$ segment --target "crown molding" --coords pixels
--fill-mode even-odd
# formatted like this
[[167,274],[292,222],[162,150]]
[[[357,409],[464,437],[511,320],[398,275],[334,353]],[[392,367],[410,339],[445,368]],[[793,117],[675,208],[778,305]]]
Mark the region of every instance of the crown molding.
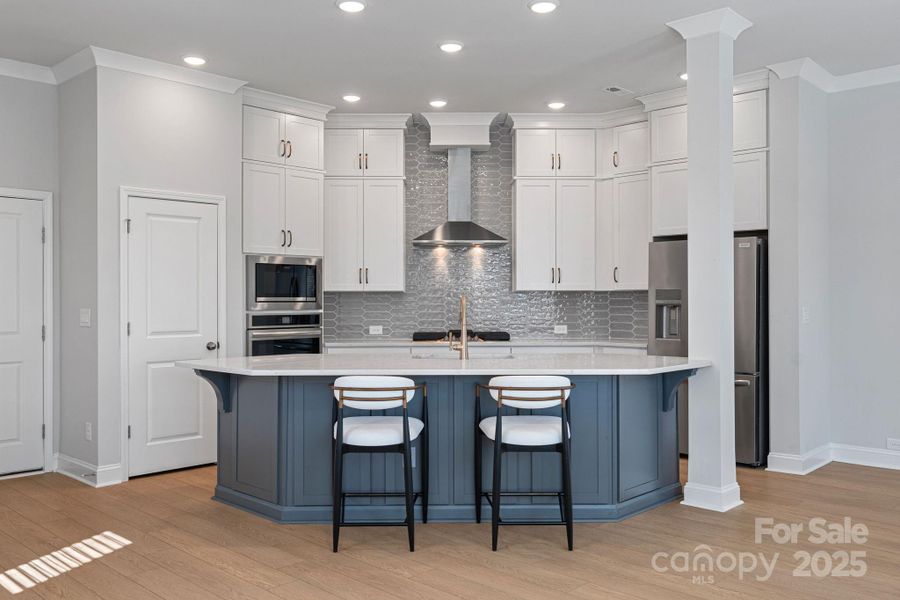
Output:
[[90,46],[58,63],[52,69],[56,83],[60,84],[95,67],[101,67],[143,75],[232,94],[244,86],[247,82],[207,72],[105,49]]
[[243,90],[243,104],[248,105],[323,121],[325,121],[329,112],[334,110],[334,106],[309,101],[245,86]]
[[607,128],[647,121],[647,116],[642,106],[636,105],[621,109],[598,114],[597,127]]
[[0,76],[3,76],[27,80],[40,83],[51,84],[55,84],[56,80],[52,70],[50,67],[8,59],[0,58]]
[[384,114],[363,114],[338,113],[330,115],[324,127],[332,129],[406,129],[412,118],[412,113]]
[[745,30],[754,24],[730,8],[725,7],[666,23],[669,27],[681,34],[684,39],[689,39],[705,35],[720,33],[729,36],[733,41]]
[[[658,92],[635,98],[644,105],[644,111],[652,111],[687,104],[687,87],[683,86],[675,89]],[[761,69],[736,76],[734,78],[733,93],[738,94],[765,89],[769,88],[769,69]]]
[[513,130],[518,129],[581,129],[598,127],[599,114],[595,113],[550,114],[546,113],[509,113],[506,122]]
[[807,57],[770,65],[768,68],[781,79],[797,77],[810,83],[826,93],[840,92],[869,87],[900,82],[900,65],[895,65],[838,76],[832,74],[809,57]]

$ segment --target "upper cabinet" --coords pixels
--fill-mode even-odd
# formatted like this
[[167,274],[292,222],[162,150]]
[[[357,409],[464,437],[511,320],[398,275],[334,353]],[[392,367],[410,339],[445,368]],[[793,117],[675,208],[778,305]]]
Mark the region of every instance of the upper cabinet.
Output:
[[[655,163],[687,160],[687,106],[682,105],[653,111],[650,114],[650,162]],[[733,127],[734,151],[744,151],[767,147],[767,93],[765,89],[733,96]]]
[[593,177],[596,172],[596,144],[595,131],[591,129],[516,129],[515,134],[515,177]]
[[649,243],[651,239],[651,214],[649,180],[647,172],[643,172],[599,181],[597,193],[597,257],[596,289],[601,291],[614,290],[648,290]]
[[321,171],[324,167],[324,129],[322,121],[249,106],[243,106],[243,159]]
[[325,172],[330,177],[404,177],[404,129],[349,129],[337,128],[325,130]]
[[597,145],[598,171],[602,178],[606,178],[646,171],[649,161],[649,126],[647,121],[600,130],[597,134]]

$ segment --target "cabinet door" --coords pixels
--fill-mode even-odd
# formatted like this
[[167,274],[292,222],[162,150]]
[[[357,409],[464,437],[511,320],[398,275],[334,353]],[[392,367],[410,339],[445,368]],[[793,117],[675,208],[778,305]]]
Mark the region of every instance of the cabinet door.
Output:
[[612,143],[613,155],[610,159],[614,174],[619,175],[637,172],[646,170],[649,160],[649,126],[647,122],[641,122],[617,127],[612,130]]
[[651,162],[656,163],[665,161],[682,160],[687,159],[687,106],[683,105],[650,112],[650,124]]
[[556,150],[557,154],[556,175],[570,177],[594,177],[596,170],[596,143],[594,130],[558,130],[556,134]]
[[359,179],[330,179],[325,181],[324,208],[325,232],[325,254],[323,262],[324,291],[362,291],[363,235],[363,181]]
[[648,275],[650,231],[650,198],[648,177],[646,173],[642,173],[613,179],[613,196],[615,252],[615,262],[614,281],[616,289],[631,290],[648,290]]
[[404,130],[391,129],[389,130],[365,130],[363,134],[363,174],[368,177],[404,177]]
[[285,227],[287,234],[286,254],[298,256],[323,256],[323,243],[323,175],[290,169],[285,169]]
[[615,257],[615,217],[613,197],[614,179],[608,179],[597,182],[596,223],[596,259],[595,290],[600,291],[615,290],[614,271],[616,266]]
[[595,222],[596,186],[594,180],[559,180],[556,184],[556,262],[557,268],[556,289],[570,291],[593,290],[595,285]]
[[556,134],[555,130],[516,130],[515,135],[515,171],[517,177],[546,177],[555,175]]
[[284,114],[249,106],[243,106],[243,158],[279,164],[283,164],[285,160],[284,129]]
[[682,235],[687,233],[688,174],[687,169],[687,162],[655,166],[650,169],[651,180],[652,232],[654,236]]
[[365,291],[405,291],[405,230],[404,207],[404,182],[400,180],[364,180],[364,214],[363,273],[364,287]]
[[326,174],[331,177],[350,177],[363,175],[363,130],[357,129],[326,129],[324,133],[324,161]]
[[735,231],[762,230],[767,228],[767,152],[763,151],[734,156],[734,203]]
[[556,181],[552,180],[518,180],[515,185],[514,212],[514,287],[516,291],[531,290],[555,290],[556,271],[556,209],[555,205]]
[[324,169],[323,160],[324,150],[323,125],[321,121],[290,115],[285,115],[285,138],[288,143],[285,159],[285,165],[309,169],[320,170]]
[[609,178],[615,176],[615,168],[613,162],[613,153],[615,150],[613,143],[613,128],[599,129],[596,135],[596,147],[597,169],[598,176],[602,178]]
[[739,151],[767,147],[767,93],[765,89],[753,92],[735,95],[733,99],[733,151]]
[[284,211],[284,167],[246,163],[243,166],[243,249],[245,253],[268,254],[283,254],[285,250]]

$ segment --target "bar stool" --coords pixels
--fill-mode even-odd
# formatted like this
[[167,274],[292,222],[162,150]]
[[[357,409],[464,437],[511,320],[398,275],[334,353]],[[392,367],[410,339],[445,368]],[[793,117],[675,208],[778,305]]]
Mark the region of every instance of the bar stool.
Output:
[[[428,485],[427,389],[425,384],[417,385],[409,378],[386,376],[345,376],[337,379],[331,386],[336,401],[333,412],[333,550],[337,553],[341,526],[407,526],[410,551],[414,551],[414,503],[421,497],[423,522],[427,523]],[[399,453],[403,455],[404,475],[404,492],[372,492],[344,493],[342,477],[343,458],[346,453]],[[406,519],[402,522],[345,522],[346,497],[401,497],[405,497]],[[421,470],[421,493],[414,492],[412,480],[411,443],[420,438]],[[402,407],[402,416],[344,416],[344,407],[367,411],[382,411]],[[409,417],[408,406],[420,388],[423,396],[422,419]]]
[[[476,521],[481,522],[482,497],[487,499],[492,508],[492,550],[497,551],[499,525],[566,525],[568,550],[573,550],[573,517],[570,468],[571,440],[570,414],[567,408],[567,401],[571,390],[575,387],[567,378],[559,376],[502,376],[492,378],[488,385],[476,384],[475,435],[475,465]],[[556,452],[561,454],[563,490],[559,492],[501,492],[501,456],[507,452]],[[505,522],[500,519],[501,497],[506,496],[555,496],[559,500],[561,521],[524,521],[520,520]],[[484,493],[482,489],[482,447],[484,438],[493,443],[493,480],[491,493]],[[498,407],[496,416],[482,419],[480,402],[482,389],[489,390]],[[561,416],[537,415],[519,415],[519,409],[534,410],[554,408],[560,406]],[[517,414],[503,416],[504,406],[516,409]]]

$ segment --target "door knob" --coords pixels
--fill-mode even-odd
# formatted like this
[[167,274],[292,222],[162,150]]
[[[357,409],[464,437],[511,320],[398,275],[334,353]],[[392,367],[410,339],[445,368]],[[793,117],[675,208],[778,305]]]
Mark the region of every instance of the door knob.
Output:
[[212,351],[217,349],[219,345],[217,342],[209,341],[206,345],[207,350]]

